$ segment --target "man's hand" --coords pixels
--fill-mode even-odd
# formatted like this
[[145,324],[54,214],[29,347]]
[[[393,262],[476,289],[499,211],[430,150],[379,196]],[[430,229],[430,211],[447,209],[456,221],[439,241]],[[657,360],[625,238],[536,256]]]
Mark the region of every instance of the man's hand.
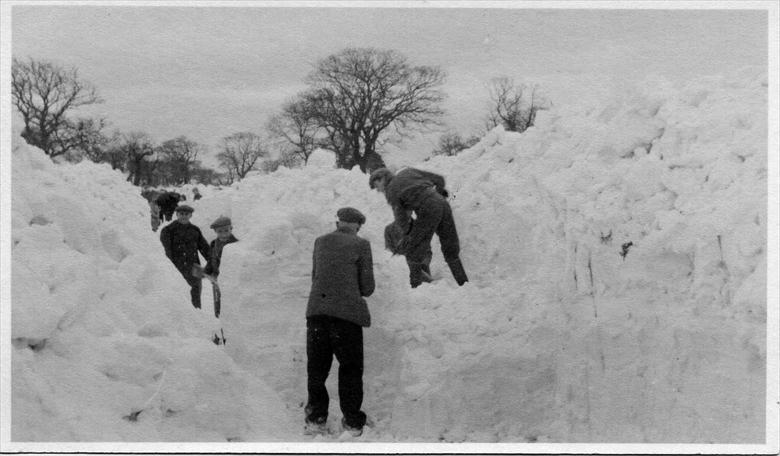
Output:
[[196,264],[192,264],[192,276],[196,277],[197,278],[204,278],[204,273],[203,269],[200,265]]

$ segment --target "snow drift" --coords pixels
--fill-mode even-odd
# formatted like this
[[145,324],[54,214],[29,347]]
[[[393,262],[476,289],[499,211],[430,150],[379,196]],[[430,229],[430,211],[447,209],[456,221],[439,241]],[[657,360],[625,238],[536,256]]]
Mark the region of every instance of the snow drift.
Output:
[[213,325],[203,313],[195,312],[188,300],[188,287],[165,257],[156,234],[149,229],[149,208],[136,189],[108,166],[89,163],[56,165],[39,150],[15,139],[13,148],[12,289],[12,439],[16,441],[224,441],[228,439],[289,440],[289,425],[279,416],[270,416],[257,407],[283,406],[274,392],[244,371],[207,339]]
[[[382,195],[369,190],[365,174],[332,168],[325,154],[306,168],[250,177],[221,191],[202,187],[192,220],[211,239],[208,224],[219,215],[231,216],[239,242],[226,247],[222,259],[223,324],[229,341],[224,353],[205,338],[213,321],[190,307],[184,282],[168,264],[148,223],[147,208],[138,191],[106,168],[89,164],[53,166],[40,152],[26,146],[15,146],[13,192],[14,440],[149,440],[302,439],[281,429],[302,417],[305,398],[305,313],[314,238],[333,229],[338,207],[358,207],[369,219],[359,234],[372,241],[378,290],[369,300],[374,325],[366,330],[365,410],[376,424],[361,438],[367,441],[756,443],[764,441],[766,288],[767,80],[763,72],[749,70],[733,78],[706,78],[677,89],[658,81],[594,107],[540,112],[535,126],[522,134],[493,130],[472,148],[450,158],[437,157],[416,165],[446,176],[470,283],[457,288],[434,242],[433,283],[409,290],[405,260],[382,250],[383,228],[393,217]],[[225,429],[205,431],[206,408],[231,418]],[[153,396],[161,388],[135,423],[120,419]],[[340,418],[332,383],[331,423]]]

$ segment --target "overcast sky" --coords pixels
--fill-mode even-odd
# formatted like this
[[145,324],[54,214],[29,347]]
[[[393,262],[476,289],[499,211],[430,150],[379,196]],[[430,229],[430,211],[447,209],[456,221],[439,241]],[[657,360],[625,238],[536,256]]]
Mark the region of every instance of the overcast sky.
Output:
[[[452,8],[216,7],[54,6],[17,5],[12,8],[12,50],[15,57],[44,59],[79,68],[80,76],[94,84],[105,101],[97,110],[121,131],[147,131],[157,142],[183,134],[214,149],[219,139],[237,131],[262,132],[267,117],[277,111],[285,100],[303,88],[303,79],[317,60],[348,47],[374,47],[398,50],[416,65],[440,65],[447,73],[447,125],[466,133],[482,126],[487,100],[486,83],[493,77],[504,75],[520,80],[548,82],[561,103],[599,80],[607,84],[640,81],[648,74],[658,74],[676,83],[742,66],[767,64],[767,12],[759,10],[604,10]],[[428,147],[417,142],[408,148]]]

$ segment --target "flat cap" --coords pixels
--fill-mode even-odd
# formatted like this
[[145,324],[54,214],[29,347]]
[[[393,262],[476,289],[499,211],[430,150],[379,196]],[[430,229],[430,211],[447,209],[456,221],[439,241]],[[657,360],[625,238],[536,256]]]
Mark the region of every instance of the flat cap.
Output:
[[214,229],[221,227],[230,226],[232,225],[231,219],[229,217],[225,216],[221,216],[215,220],[210,226],[213,230]]
[[175,210],[175,212],[186,212],[190,213],[194,212],[194,210],[191,206],[187,205],[178,205]]
[[358,210],[354,208],[350,207],[345,207],[337,210],[337,216],[340,221],[344,222],[353,223],[357,223],[361,225],[365,223],[366,219],[364,215]]

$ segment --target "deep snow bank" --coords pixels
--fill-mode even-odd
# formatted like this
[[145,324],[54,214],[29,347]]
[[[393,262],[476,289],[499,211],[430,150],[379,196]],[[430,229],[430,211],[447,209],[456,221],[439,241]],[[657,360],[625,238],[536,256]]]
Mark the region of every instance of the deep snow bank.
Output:
[[[556,441],[755,442],[763,441],[766,286],[766,77],[749,71],[736,79],[707,78],[677,90],[662,85],[650,86],[599,109],[566,115],[540,114],[536,127],[520,135],[495,131],[455,159],[432,159],[428,165],[448,176],[454,191],[454,206],[466,234],[464,254],[489,292],[471,296],[466,292],[427,294],[394,314],[401,327],[422,324],[420,346],[410,350],[406,374],[422,388],[396,402],[399,412],[419,415],[427,435],[457,439],[494,438],[552,439]],[[423,370],[414,367],[427,358],[437,367]],[[481,331],[489,337],[477,339],[468,337]],[[482,428],[488,435],[470,432]]]
[[[434,276],[444,279],[410,291],[404,261],[383,251],[382,231],[392,214],[380,194],[369,191],[364,174],[318,166],[249,178],[198,203],[201,227],[220,214],[231,215],[242,242],[225,250],[223,273],[225,299],[236,307],[223,317],[239,328],[273,302],[296,307],[290,326],[302,329],[314,238],[334,228],[336,209],[349,204],[366,213],[368,220],[360,234],[372,241],[378,289],[369,301],[375,324],[367,332],[366,410],[377,419],[377,439],[467,441],[757,442],[763,439],[764,406],[766,237],[766,76],[749,70],[735,78],[707,78],[677,89],[657,81],[595,109],[541,112],[535,127],[520,135],[493,130],[478,144],[454,158],[438,157],[417,165],[446,175],[462,245],[462,258],[472,281],[461,289],[455,286],[434,243]],[[289,369],[298,390],[287,390],[288,402],[305,398],[301,369]],[[279,336],[300,347],[303,329]],[[253,330],[237,336],[250,346]]]
[[284,415],[269,417],[265,410],[282,405],[275,393],[238,367],[222,350],[207,339],[213,325],[206,313],[195,311],[189,302],[186,284],[165,257],[157,235],[149,229],[149,208],[136,188],[125,182],[124,176],[103,165],[89,163],[56,165],[41,151],[26,144],[17,134],[13,141],[12,276],[12,441],[111,441],[288,440],[289,425]]
[[[378,288],[369,301],[374,323],[366,332],[365,409],[376,424],[364,437],[366,441],[762,442],[764,429],[766,238],[766,76],[748,71],[734,78],[708,78],[679,89],[657,82],[589,109],[566,108],[540,113],[535,127],[520,135],[493,130],[478,144],[457,156],[415,164],[446,176],[470,283],[456,287],[434,241],[433,283],[409,290],[405,260],[383,251],[382,231],[392,216],[383,196],[368,189],[367,177],[358,171],[333,170],[323,155],[307,168],[251,177],[223,190],[202,187],[192,220],[212,239],[208,224],[219,215],[231,215],[239,242],[225,248],[222,267],[223,323],[228,334],[227,358],[204,338],[214,322],[190,308],[185,284],[167,264],[155,235],[149,231],[147,207],[136,190],[103,167],[88,164],[53,166],[37,151],[18,145],[14,153],[13,215],[14,439],[244,440],[301,439],[296,433],[305,397],[305,314],[314,238],[333,229],[338,207],[358,207],[369,219],[360,234],[372,242]],[[135,424],[120,419],[150,402]],[[333,393],[331,422],[340,417]]]

